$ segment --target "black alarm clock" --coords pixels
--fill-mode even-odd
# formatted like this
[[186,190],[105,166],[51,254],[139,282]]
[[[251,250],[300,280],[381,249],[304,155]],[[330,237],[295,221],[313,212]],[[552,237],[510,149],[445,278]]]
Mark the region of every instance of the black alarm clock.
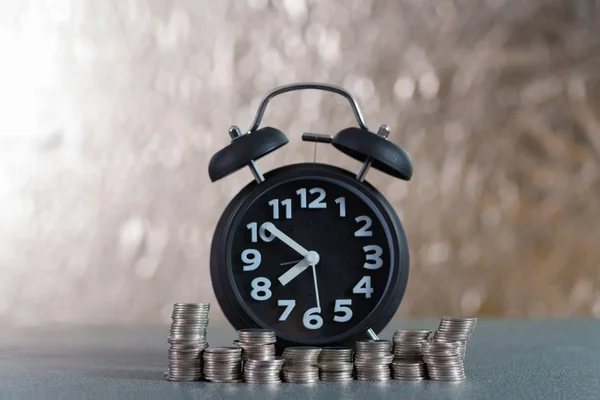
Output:
[[[213,287],[218,301],[226,317],[236,329],[262,328],[275,330],[279,346],[300,345],[329,346],[346,344],[364,338],[377,339],[377,335],[393,317],[403,297],[408,279],[409,257],[406,237],[400,221],[393,208],[380,192],[364,179],[371,166],[400,179],[410,180],[413,170],[409,154],[388,140],[389,128],[383,124],[376,134],[369,131],[355,98],[343,88],[321,83],[300,83],[276,88],[265,96],[260,104],[252,127],[244,134],[234,125],[229,130],[232,143],[214,155],[209,163],[209,176],[214,182],[248,165],[256,179],[243,188],[227,206],[216,227],[211,248],[210,270]],[[331,165],[316,163],[305,163],[283,166],[262,175],[254,161],[288,143],[286,135],[276,128],[259,126],[269,100],[283,92],[315,88],[343,95],[352,107],[358,126],[345,129],[335,135],[303,134],[303,140],[330,144],[346,154],[364,163],[357,174]]]

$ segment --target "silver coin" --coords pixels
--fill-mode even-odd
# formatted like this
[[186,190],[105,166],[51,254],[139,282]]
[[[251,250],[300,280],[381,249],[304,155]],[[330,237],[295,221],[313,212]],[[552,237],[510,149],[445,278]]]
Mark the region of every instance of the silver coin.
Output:
[[318,361],[319,363],[338,362],[352,362],[353,356],[353,349],[344,347],[324,347],[319,354]]
[[392,364],[392,375],[393,379],[406,380],[423,380],[427,378],[427,373],[426,364],[422,362],[413,362],[399,361],[395,360]]
[[274,331],[266,329],[243,329],[238,331],[239,342],[250,344],[256,345],[261,344],[272,344],[276,342],[276,336]]
[[245,362],[244,369],[244,381],[251,383],[275,383],[281,381],[280,374],[284,361],[282,357],[278,357],[271,360],[249,360]]
[[252,359],[261,360],[270,360],[274,358],[276,352],[275,350],[276,336],[274,331],[266,329],[243,329],[238,331],[239,340],[234,341],[233,343],[242,350],[242,358],[244,361]]
[[387,340],[364,340],[356,342],[356,352],[386,352],[386,353],[391,351],[392,345],[391,341]]
[[321,348],[308,346],[303,347],[289,347],[284,350],[283,355],[285,361],[285,365],[316,365],[318,361],[321,350]]
[[354,366],[352,362],[334,362],[324,363],[320,362],[318,366],[320,370],[320,371],[335,372],[340,372],[347,371],[352,372]]

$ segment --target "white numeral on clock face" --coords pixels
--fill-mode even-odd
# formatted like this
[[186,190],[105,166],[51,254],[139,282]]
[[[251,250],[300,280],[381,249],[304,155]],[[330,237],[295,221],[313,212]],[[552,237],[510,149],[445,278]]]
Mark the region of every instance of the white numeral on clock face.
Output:
[[255,244],[258,240],[258,236],[260,236],[260,239],[265,242],[270,242],[274,240],[275,236],[269,232],[264,228],[264,222],[261,226],[259,230],[257,222],[252,222],[247,225],[247,229],[250,230],[251,236],[251,242]]
[[286,321],[289,316],[294,308],[296,304],[296,300],[278,300],[277,304],[281,307],[286,307],[285,309],[279,318],[279,321]]
[[366,260],[364,264],[363,263],[363,268],[371,270],[375,270],[380,268],[383,264],[381,257],[383,252],[380,246],[376,245],[368,245],[363,247],[363,249],[366,254]]
[[[285,208],[285,219],[291,219],[292,217],[292,200],[290,199],[286,199],[281,201],[281,206]],[[279,203],[280,203],[278,199],[274,199],[268,202],[268,203],[273,209],[273,219],[276,219],[275,220],[280,218],[279,207]]]
[[320,311],[321,311],[319,307],[314,307],[309,309],[304,313],[303,320],[303,325],[308,329],[315,330],[321,328],[323,325],[323,318],[319,315]]
[[256,269],[260,266],[261,260],[261,254],[258,250],[252,249],[247,249],[242,252],[241,257],[242,262],[247,264],[243,266],[243,271],[252,271]]
[[342,217],[346,217],[346,208],[345,197],[340,197],[336,199],[335,198],[335,203],[339,205],[339,216]]
[[364,294],[366,298],[371,298],[371,296],[374,291],[371,286],[371,277],[369,276],[364,276],[355,286],[353,289],[353,293],[356,294]]
[[307,205],[307,188],[301,188],[296,191],[300,198],[300,208],[321,209],[325,209],[327,206],[324,200],[326,196],[325,190],[317,187],[318,188],[311,188],[308,193],[313,194],[317,194],[317,198],[313,200]]
[[356,223],[364,223],[364,225],[355,232],[354,235],[356,237],[371,237],[373,236],[373,232],[368,229],[372,226],[372,221],[370,217],[366,216],[360,216],[355,218]]
[[269,279],[264,277],[258,277],[253,279],[251,283],[252,288],[251,295],[252,298],[258,301],[263,301],[267,300],[272,296],[272,292],[270,291],[271,283]]
[[350,307],[352,303],[352,299],[337,299],[335,302],[334,314],[341,313],[343,315],[334,315],[333,321],[337,322],[345,322],[349,321],[352,317],[353,313]]

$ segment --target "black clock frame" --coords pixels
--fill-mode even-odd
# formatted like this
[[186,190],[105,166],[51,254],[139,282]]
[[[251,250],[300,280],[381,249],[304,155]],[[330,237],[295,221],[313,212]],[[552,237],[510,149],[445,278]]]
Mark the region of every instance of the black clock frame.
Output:
[[366,330],[371,329],[378,334],[390,321],[400,304],[406,288],[409,270],[409,256],[406,235],[399,219],[393,208],[381,193],[369,183],[357,180],[355,175],[343,169],[326,164],[312,163],[303,163],[280,167],[265,174],[265,181],[261,183],[252,182],[242,189],[227,206],[216,227],[212,242],[210,264],[211,278],[216,297],[226,317],[235,329],[252,328],[270,328],[244,304],[232,275],[232,266],[230,248],[233,235],[231,228],[239,212],[246,208],[251,201],[269,188],[291,180],[317,178],[328,178],[360,192],[370,200],[381,214],[391,236],[391,244],[393,249],[391,260],[392,275],[380,300],[367,317],[343,334],[333,338],[327,337],[316,337],[310,341],[294,339],[290,334],[278,338],[278,346],[303,345],[349,345],[355,340],[370,338]]

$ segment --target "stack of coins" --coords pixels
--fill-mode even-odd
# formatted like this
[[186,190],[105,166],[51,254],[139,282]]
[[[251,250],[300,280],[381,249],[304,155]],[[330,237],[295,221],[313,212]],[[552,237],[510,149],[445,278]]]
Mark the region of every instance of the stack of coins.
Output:
[[318,359],[322,348],[306,346],[308,347],[289,347],[284,350],[283,355],[285,361],[283,368],[283,379],[287,382],[305,383],[319,381],[319,376]]
[[284,365],[283,370],[283,377],[286,382],[301,383],[310,383],[319,381],[319,369],[317,366],[303,365]]
[[173,307],[170,333],[167,339],[169,345],[168,354],[168,369],[165,375],[166,379],[174,381],[189,381],[200,380],[202,377],[202,356],[203,350],[207,347],[206,334],[206,330],[208,323],[208,315],[210,308],[210,303],[176,303]]
[[422,351],[429,378],[433,380],[461,380],[465,378],[463,359],[459,353],[459,347],[457,342],[446,342],[428,341],[423,343]]
[[320,379],[323,381],[344,381],[353,380],[353,366],[352,359],[353,349],[342,347],[326,347],[321,350],[318,358]]
[[242,372],[241,349],[234,347],[210,347],[205,349],[204,354],[204,366],[203,370],[205,379],[212,382],[242,382]]
[[274,357],[273,359],[267,360],[258,360],[248,359],[244,364],[243,374],[244,380],[248,383],[259,383],[263,384],[270,383],[276,383],[281,382],[280,375],[284,361],[282,357]]
[[437,342],[457,342],[459,355],[464,359],[466,352],[466,343],[472,334],[475,328],[477,322],[477,318],[467,317],[442,317],[437,330],[434,335],[434,340]]
[[237,346],[242,349],[242,360],[272,360],[275,356],[275,350],[276,336],[274,331],[266,329],[243,329],[238,331],[239,340],[232,342]]
[[421,345],[422,341],[428,339],[431,333],[431,330],[398,330],[394,333],[393,340],[393,347],[394,361],[422,362]]
[[427,377],[427,373],[426,364],[423,362],[415,362],[399,360],[394,359],[392,363],[392,375],[393,379],[402,380],[417,380],[415,381],[425,380]]
[[331,363],[344,362],[353,362],[353,349],[344,347],[323,347],[320,353],[318,359],[319,364]]
[[391,342],[388,340],[366,340],[356,342],[356,349],[354,357],[354,361],[356,370],[356,377],[358,380],[381,381],[389,380],[391,377],[390,368],[393,358],[391,351]]
[[337,362],[331,363],[319,364],[319,375],[321,381],[350,381],[354,379],[353,374],[354,366],[352,362]]

